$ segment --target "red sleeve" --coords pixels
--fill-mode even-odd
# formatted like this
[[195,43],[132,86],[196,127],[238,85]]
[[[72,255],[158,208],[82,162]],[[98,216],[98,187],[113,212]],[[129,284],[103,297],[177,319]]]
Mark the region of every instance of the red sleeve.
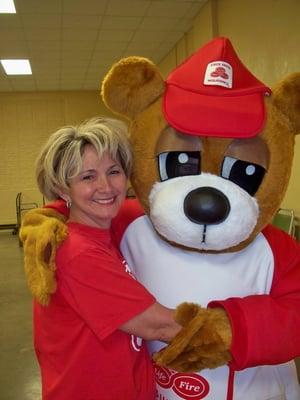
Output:
[[126,199],[123,204],[117,215],[112,222],[112,232],[116,246],[119,248],[124,233],[129,224],[137,218],[145,214],[140,204],[137,199]]
[[266,295],[254,295],[243,298],[231,298],[224,301],[215,301],[209,304],[210,307],[224,307],[230,317],[233,333],[232,351],[233,360],[231,364],[233,368],[239,370],[257,365],[278,364],[288,361],[300,355],[300,245],[286,233],[272,226],[268,226],[263,232],[273,252],[275,269],[270,294]]
[[48,204],[47,204],[43,207],[48,208],[49,208],[53,209],[59,213],[62,214],[67,217],[69,216],[69,210],[66,205],[66,202],[60,199]]
[[86,322],[89,327],[97,336],[101,340],[109,335],[121,325],[134,317],[149,307],[155,302],[155,298],[139,283],[126,272],[122,262],[111,256],[110,252],[101,250],[75,256],[68,264],[66,264],[58,269],[58,280],[61,293],[70,305]]

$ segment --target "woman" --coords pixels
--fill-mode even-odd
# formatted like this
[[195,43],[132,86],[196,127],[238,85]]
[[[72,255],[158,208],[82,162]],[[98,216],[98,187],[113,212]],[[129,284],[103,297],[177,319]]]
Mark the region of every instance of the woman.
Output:
[[138,338],[163,340],[169,342],[181,328],[173,319],[173,312],[156,302],[154,297],[133,278],[128,267],[112,242],[110,228],[112,219],[116,216],[125,197],[128,177],[131,168],[132,158],[124,124],[117,120],[97,118],[86,122],[76,127],[66,127],[59,130],[50,137],[38,158],[36,170],[38,186],[43,195],[49,199],[64,199],[69,209],[68,237],[58,250],[56,258],[56,270],[57,288],[47,307],[34,303],[34,342],[42,376],[43,400],[153,400],[155,396],[153,369],[145,347]]

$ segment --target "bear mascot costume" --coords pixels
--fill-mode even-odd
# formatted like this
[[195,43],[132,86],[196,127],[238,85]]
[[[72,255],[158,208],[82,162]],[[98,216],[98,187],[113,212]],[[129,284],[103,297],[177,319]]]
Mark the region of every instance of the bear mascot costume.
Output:
[[[107,107],[130,121],[130,135],[134,153],[134,167],[131,181],[142,210],[136,200],[127,200],[113,226],[115,237],[123,254],[137,279],[144,284],[160,303],[176,310],[176,319],[184,327],[168,346],[160,342],[149,343],[156,374],[158,400],[231,400],[295,400],[300,398],[294,358],[300,355],[300,246],[294,239],[270,224],[281,203],[288,184],[292,166],[295,137],[300,131],[300,73],[291,74],[271,89],[258,80],[242,63],[228,38],[218,37],[209,42],[171,72],[165,82],[155,64],[143,57],[129,57],[121,60],[112,67],[102,83],[102,98]],[[29,286],[35,299],[46,305],[55,287],[55,250],[66,233],[64,222],[67,209],[61,204],[54,203],[51,207],[31,211],[25,217],[21,234],[25,251],[25,267]]]

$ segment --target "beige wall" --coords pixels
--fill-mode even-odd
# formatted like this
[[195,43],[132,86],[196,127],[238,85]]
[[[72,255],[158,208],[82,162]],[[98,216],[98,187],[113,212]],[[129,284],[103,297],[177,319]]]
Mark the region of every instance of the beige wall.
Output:
[[[300,71],[300,53],[299,49],[300,37],[299,21],[300,13],[300,0],[253,0],[249,1],[239,0],[209,0],[195,19],[193,27],[160,64],[163,75],[166,77],[170,71],[184,59],[206,42],[218,35],[230,38],[241,59],[256,76],[267,84],[271,86],[290,72]],[[295,155],[291,179],[282,207],[294,209],[298,218],[300,218],[300,186],[299,182],[300,160],[300,134],[296,138]]]
[[16,222],[15,198],[18,192],[22,192],[23,203],[42,203],[42,197],[36,187],[34,175],[34,162],[41,146],[52,132],[64,125],[77,123],[92,116],[109,114],[101,102],[99,92],[94,92],[60,92],[30,93],[0,93],[0,224],[10,224]]

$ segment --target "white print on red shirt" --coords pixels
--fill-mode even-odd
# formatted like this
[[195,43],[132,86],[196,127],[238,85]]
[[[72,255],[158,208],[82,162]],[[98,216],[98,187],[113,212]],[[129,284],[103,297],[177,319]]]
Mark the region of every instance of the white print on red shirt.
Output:
[[127,272],[135,281],[136,279],[136,278],[132,272],[130,268],[125,259],[123,259],[122,263],[124,266],[126,274]]
[[[131,335],[131,344],[134,351],[138,352],[141,350],[142,346],[142,338],[138,337],[134,335]],[[124,260],[123,258],[122,263],[125,269],[125,272],[129,274],[132,278],[136,280],[136,278],[130,269],[125,259]]]
[[[165,368],[159,366],[154,363],[154,368],[156,380],[156,383],[163,388],[167,389],[171,389],[180,398],[184,400],[199,400],[205,398],[208,394],[210,389],[209,384],[206,379],[198,374],[191,373],[189,374],[181,373]],[[157,400],[163,400],[163,399],[157,396]]]

